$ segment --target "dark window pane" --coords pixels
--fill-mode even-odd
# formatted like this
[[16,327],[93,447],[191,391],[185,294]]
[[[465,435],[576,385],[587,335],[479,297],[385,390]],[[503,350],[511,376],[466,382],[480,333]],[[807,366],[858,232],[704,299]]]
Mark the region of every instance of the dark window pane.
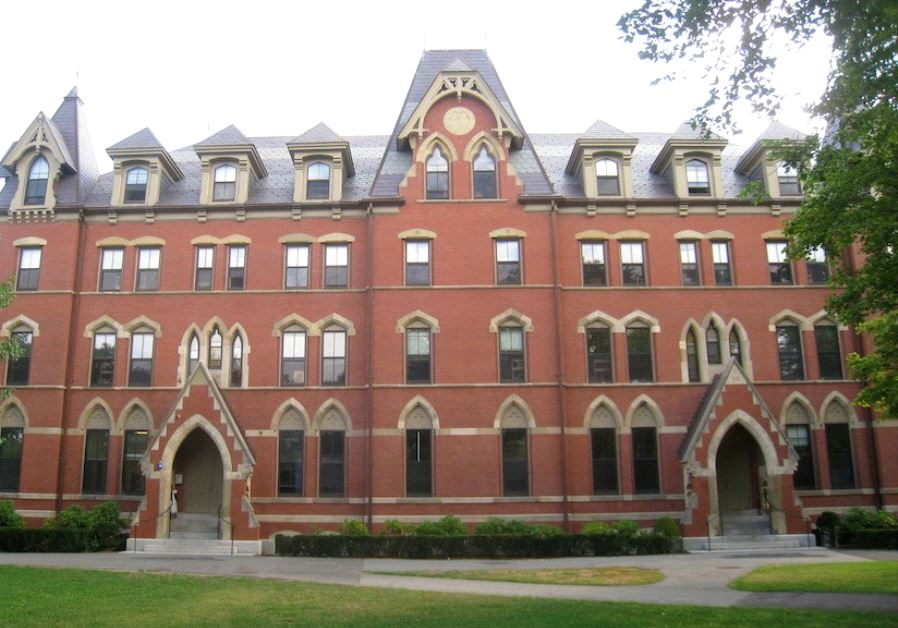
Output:
[[475,171],[473,180],[474,186],[474,198],[483,199],[492,199],[497,198],[497,183],[495,171]]
[[716,328],[712,325],[706,332],[706,346],[708,363],[712,365],[718,365],[722,363],[722,357],[719,334]]
[[521,285],[521,275],[519,262],[499,262],[497,265],[497,283],[500,285]]
[[800,339],[800,332],[797,326],[779,326],[776,327],[781,379],[786,380],[800,380],[804,379],[803,363]]
[[408,496],[428,496],[432,495],[431,470],[431,430],[406,430],[406,492]]
[[348,285],[348,268],[345,266],[330,266],[325,268],[325,288],[346,288]]
[[109,431],[101,429],[88,429],[86,433],[84,463],[82,492],[86,494],[101,494],[106,492],[106,476],[108,456],[108,447]]
[[24,268],[20,268],[18,272],[16,287],[17,291],[32,291],[37,290],[38,286],[39,273],[39,269],[35,268],[28,269]]
[[591,432],[593,475],[593,488],[595,494],[616,494],[618,490],[616,433],[615,428],[592,428]]
[[816,284],[826,284],[829,278],[829,270],[826,263],[808,262],[807,265],[808,277],[809,283]]
[[120,291],[122,287],[122,270],[101,270],[100,287],[100,291]]
[[503,496],[529,495],[528,468],[528,454],[527,429],[502,429],[503,476]]
[[650,382],[654,381],[653,375],[650,330],[642,327],[630,327],[626,329],[627,335],[628,356],[629,378],[631,382]]
[[287,386],[305,386],[305,358],[284,358],[282,368],[282,385]]
[[623,285],[645,285],[645,270],[643,264],[622,264]]
[[122,494],[140,495],[144,493],[144,477],[140,465],[147,448],[148,434],[147,430],[126,430],[124,441],[124,455],[122,471]]
[[243,290],[245,285],[245,268],[228,268],[228,290]]
[[412,328],[406,331],[406,383],[429,383],[431,379],[431,360],[430,345],[431,337],[429,329]]
[[309,180],[307,183],[307,198],[310,200],[324,200],[329,199],[330,192],[329,191],[329,182],[328,178],[323,180]]
[[152,365],[152,360],[146,359],[132,359],[129,380],[129,386],[138,387],[148,387],[151,385]]
[[714,264],[715,282],[718,285],[732,285],[732,273],[729,264]]
[[620,189],[619,178],[616,176],[597,176],[597,195],[620,195]]
[[430,285],[430,275],[429,264],[423,263],[410,263],[406,265],[406,285],[418,285],[425,286]]
[[98,387],[108,387],[113,385],[115,350],[115,334],[109,334],[103,333],[95,335],[91,371],[91,386]]
[[308,268],[288,268],[286,275],[286,288],[304,288],[308,286]]
[[796,489],[814,489],[816,485],[815,478],[813,455],[810,437],[810,428],[806,425],[787,425],[787,437],[799,457],[798,465],[793,475],[794,485]]
[[213,274],[211,268],[199,268],[196,272],[196,280],[195,289],[198,291],[202,291],[211,290]]
[[21,386],[28,385],[29,381],[30,361],[31,357],[33,336],[31,332],[13,332],[10,337],[21,347],[21,354],[17,358],[8,360],[7,366],[6,381],[7,385],[16,386]]
[[232,201],[235,199],[236,189],[236,182],[215,182],[213,186],[213,201]]
[[835,424],[826,424],[825,429],[832,489],[850,489],[855,487],[850,435],[850,426],[846,423],[839,423]]
[[772,284],[780,284],[789,285],[793,283],[791,269],[791,265],[787,263],[770,263],[769,266],[770,280]]
[[47,183],[47,179],[39,180],[32,179],[27,182],[24,204],[27,205],[43,205],[46,197]]
[[843,375],[838,333],[837,327],[833,325],[819,325],[815,327],[815,335],[818,358],[820,377],[824,379],[842,379]]
[[633,446],[634,470],[634,485],[636,493],[658,493],[660,489],[658,465],[656,427],[635,427],[631,430]]
[[448,199],[449,195],[449,177],[448,172],[428,172],[426,176],[427,184],[426,199]]
[[694,332],[690,331],[687,335],[686,341],[687,363],[688,378],[690,382],[696,382],[700,381],[700,377],[699,364],[697,350],[697,343]]
[[278,449],[278,494],[284,496],[302,496],[303,489],[304,432],[300,430],[281,430],[279,434]]
[[588,328],[586,334],[588,367],[588,379],[590,383],[607,383],[613,381],[610,328]]
[[19,492],[21,459],[24,434],[23,427],[5,427],[0,430],[0,492]]
[[344,455],[345,443],[345,431],[321,431],[320,436],[320,451],[319,496],[324,497],[342,497],[345,493]]

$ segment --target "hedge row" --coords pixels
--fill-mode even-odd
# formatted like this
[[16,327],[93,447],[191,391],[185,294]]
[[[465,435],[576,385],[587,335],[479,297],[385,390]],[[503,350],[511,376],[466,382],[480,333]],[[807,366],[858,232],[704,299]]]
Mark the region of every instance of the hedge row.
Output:
[[59,552],[120,551],[125,548],[126,535],[111,536],[98,534],[94,532],[80,529],[14,528],[0,528],[0,552]]
[[898,529],[864,529],[854,531],[851,541],[852,547],[867,549],[898,549]]
[[300,557],[444,559],[449,558],[543,558],[577,556],[603,556],[637,554],[665,554],[678,549],[672,547],[671,539],[661,534],[647,533],[626,538],[617,534],[587,535],[562,535],[546,537],[501,535],[443,536],[354,536],[332,535],[276,535],[275,547],[277,555]]

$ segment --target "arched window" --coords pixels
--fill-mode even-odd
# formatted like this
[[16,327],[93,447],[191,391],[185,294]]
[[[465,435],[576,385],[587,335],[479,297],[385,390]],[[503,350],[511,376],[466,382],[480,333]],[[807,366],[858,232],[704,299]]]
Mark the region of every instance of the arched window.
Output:
[[220,369],[222,365],[222,355],[223,339],[221,334],[216,326],[210,336],[208,350],[208,360],[207,364],[210,369]]
[[6,384],[12,386],[23,386],[28,385],[33,341],[34,335],[33,330],[24,325],[19,325],[11,332],[10,339],[16,343],[20,349],[18,357],[8,359],[6,377]]
[[422,323],[416,321],[406,329],[406,383],[431,383],[432,379],[431,362],[431,329]]
[[609,408],[603,404],[596,408],[590,419],[590,430],[592,457],[593,481],[593,494],[618,494],[617,430],[614,416]]
[[347,422],[340,411],[332,407],[322,418],[319,425],[319,497],[341,497],[345,496],[346,436]]
[[111,422],[109,416],[102,406],[97,406],[93,411],[87,421],[85,436],[84,462],[82,484],[82,492],[86,494],[102,494],[106,492],[106,482],[107,474],[109,437]]
[[690,329],[686,337],[686,351],[688,378],[688,382],[699,382],[700,378],[699,363],[696,337],[694,331]]
[[634,477],[634,489],[636,493],[658,493],[660,489],[657,430],[658,422],[654,413],[646,403],[642,403],[633,414],[631,432],[633,451]]
[[706,332],[706,347],[708,363],[712,365],[718,365],[722,363],[719,332],[713,322],[709,326]]
[[45,203],[49,173],[49,166],[47,161],[43,156],[39,156],[33,161],[29,170],[25,193],[24,205],[41,205]]
[[144,493],[144,478],[140,465],[147,448],[150,423],[145,413],[141,408],[135,407],[129,413],[125,423],[122,473],[122,494],[140,495]]
[[114,382],[115,348],[116,344],[116,331],[108,327],[104,327],[94,332],[90,382],[92,387],[111,387]]
[[228,164],[224,164],[215,168],[214,172],[213,187],[213,201],[234,201],[236,197],[236,170],[235,166]]
[[827,407],[824,415],[825,429],[831,486],[834,489],[851,489],[855,487],[855,480],[851,441],[851,429],[848,410],[840,401],[832,401]]
[[346,330],[338,326],[331,326],[322,332],[322,363],[321,386],[345,386],[347,381],[346,368],[346,356],[347,352],[346,345],[347,334]]
[[0,492],[18,492],[20,483],[21,456],[24,437],[25,420],[20,409],[14,405],[9,405],[0,418]]
[[308,172],[306,186],[306,196],[308,200],[330,199],[330,180],[331,170],[330,166],[322,162],[314,162],[308,168]]
[[794,400],[786,412],[786,431],[788,440],[798,455],[799,459],[797,467],[794,472],[793,477],[795,489],[816,489],[814,460],[811,433],[811,419],[805,407]]
[[740,366],[744,366],[743,352],[742,348],[741,339],[735,328],[730,331],[728,342],[729,342],[729,350],[730,356],[735,357]]
[[449,199],[449,162],[445,157],[440,147],[436,146],[431,154],[426,161],[426,199]]
[[291,325],[282,332],[282,348],[281,381],[283,386],[304,386],[306,382],[306,331],[297,325]]
[[407,415],[405,423],[406,447],[406,496],[432,496],[432,445],[433,423],[431,415],[419,405]]
[[529,494],[529,445],[528,441],[529,427],[529,422],[523,410],[514,404],[509,406],[501,420],[502,458],[503,496],[521,496]]
[[814,326],[814,331],[818,357],[819,374],[822,379],[842,379],[843,376],[838,327],[829,320],[822,320]]
[[686,162],[687,187],[689,195],[706,195],[710,194],[710,182],[708,166],[704,161],[697,159],[691,159]]
[[145,202],[146,198],[148,175],[147,169],[143,167],[134,167],[127,171],[124,198],[124,203],[141,203]]
[[195,370],[198,365],[200,357],[200,347],[198,337],[193,333],[189,343],[188,372],[188,376]]
[[498,197],[497,189],[496,162],[492,155],[487,151],[486,146],[481,146],[473,162],[473,178],[474,198],[478,198],[493,199]]
[[600,158],[595,162],[596,182],[597,195],[602,196],[620,195],[620,187],[619,170],[617,161],[609,158]]
[[239,333],[234,336],[231,347],[230,382],[230,387],[241,387],[243,380],[243,361],[244,351],[242,338]]
[[278,426],[278,496],[298,497],[303,495],[305,422],[299,411],[294,408],[289,408],[284,412]]

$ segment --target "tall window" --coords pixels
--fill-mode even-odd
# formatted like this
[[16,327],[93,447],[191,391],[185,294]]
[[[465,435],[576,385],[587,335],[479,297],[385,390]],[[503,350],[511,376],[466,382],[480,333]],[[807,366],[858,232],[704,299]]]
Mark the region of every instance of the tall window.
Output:
[[115,332],[105,331],[101,331],[94,334],[92,359],[91,368],[91,386],[96,387],[111,387],[114,382],[114,371],[116,336]]
[[646,277],[644,257],[644,243],[641,241],[622,241],[620,244],[622,271],[622,283],[625,285],[646,285]]
[[793,284],[791,265],[787,256],[787,242],[783,241],[767,241],[766,246],[767,256],[770,279],[771,284]]
[[406,434],[406,496],[432,496],[432,489],[431,467],[432,461],[432,429],[407,429]]
[[109,429],[86,429],[82,493],[87,494],[102,494],[106,492],[106,482],[108,455]]
[[829,278],[829,267],[827,262],[825,250],[821,247],[817,247],[810,251],[807,257],[807,263],[808,281],[812,284],[826,284]]
[[650,382],[654,381],[652,361],[651,338],[651,331],[647,326],[641,323],[636,323],[626,328],[628,358],[629,380],[633,382]]
[[405,284],[409,286],[427,286],[431,284],[430,251],[430,242],[427,240],[407,240],[405,243]]
[[159,289],[160,261],[160,257],[161,251],[159,247],[138,248],[137,283],[136,289],[140,291],[154,291]]
[[309,166],[306,190],[307,199],[312,200],[330,199],[330,180],[331,170],[329,165],[321,162],[315,162]]
[[843,375],[840,349],[838,328],[834,324],[822,323],[814,327],[820,377],[824,379],[842,379]]
[[222,202],[233,201],[236,199],[236,176],[237,170],[233,165],[225,164],[215,168],[213,182],[213,201],[218,201]]
[[686,335],[686,350],[687,364],[688,382],[700,382],[700,377],[699,362],[696,337],[694,332],[691,328]]
[[282,334],[282,386],[304,386],[306,382],[306,332],[295,326],[285,330]]
[[851,447],[850,428],[849,423],[826,423],[825,428],[831,483],[832,489],[853,489],[855,485]]
[[304,432],[302,429],[281,429],[278,433],[278,495],[283,496],[303,496]]
[[242,337],[237,333],[233,339],[231,347],[230,382],[230,387],[241,387],[243,384],[243,368],[244,350]]
[[4,426],[0,430],[0,492],[18,492],[20,483],[21,458],[24,433],[24,427]]
[[229,258],[227,278],[227,290],[243,290],[245,287],[246,271],[246,251],[247,247],[243,245],[234,245],[229,248]]
[[474,198],[481,199],[493,199],[498,197],[497,189],[496,162],[487,150],[485,146],[481,146],[473,162],[473,178]]
[[526,365],[524,351],[524,333],[522,328],[517,326],[505,326],[499,328],[500,383],[517,383],[526,381]]
[[19,326],[13,331],[10,337],[20,348],[20,352],[18,357],[9,359],[7,365],[6,384],[12,386],[21,386],[28,385],[33,339],[33,334],[31,330],[23,326]]
[[734,327],[730,332],[728,339],[729,347],[729,352],[732,357],[735,357],[740,366],[744,366],[742,346],[741,340],[739,334]]
[[151,387],[154,341],[154,335],[152,332],[140,331],[132,334],[131,343],[131,356],[129,372],[129,386],[138,387]]
[[501,430],[502,440],[503,472],[503,496],[524,496],[529,494],[527,428],[506,428]]
[[614,159],[602,158],[595,162],[597,193],[600,196],[611,196],[620,195],[620,185],[618,164]]
[[612,351],[610,328],[603,325],[597,325],[586,329],[586,340],[588,367],[588,383],[609,383],[613,381]]
[[411,327],[406,330],[406,383],[431,383],[431,329],[424,327]]
[[593,490],[594,494],[614,494],[618,493],[616,430],[612,428],[590,428],[592,456]]
[[140,463],[146,451],[148,442],[148,430],[144,429],[134,430],[129,429],[124,432],[124,452],[122,470],[122,493],[128,495],[140,495],[144,493],[144,477],[140,467]]
[[793,475],[795,489],[814,489],[816,485],[815,478],[813,456],[810,434],[810,427],[806,424],[787,425],[787,437],[799,457],[798,465]]
[[687,187],[689,195],[710,195],[710,182],[708,166],[705,162],[697,159],[691,159],[686,162]]
[[706,349],[708,364],[713,365],[718,365],[722,363],[722,356],[720,336],[717,328],[713,322],[712,322],[706,331]]
[[796,325],[789,323],[776,326],[779,361],[781,380],[804,380],[804,374],[800,334],[800,330]]
[[188,377],[195,370],[199,363],[200,355],[200,346],[198,337],[194,334],[191,337],[189,344],[188,371]]
[[700,275],[698,261],[697,241],[681,241],[679,244],[681,275],[683,285],[688,286],[700,285]]
[[606,275],[605,242],[580,242],[581,254],[583,286],[604,286],[607,282]]
[[724,240],[722,241],[712,241],[711,246],[715,280],[715,285],[732,285],[732,269],[730,259],[729,242]]
[[25,205],[42,205],[45,203],[49,174],[49,166],[47,161],[43,156],[39,156],[33,161],[29,170],[25,193],[24,202]]
[[40,267],[42,254],[42,247],[21,247],[19,250],[19,262],[16,286],[16,291],[33,291],[38,289]]
[[349,283],[348,266],[349,245],[344,243],[337,244],[325,244],[325,263],[324,288],[347,288]]
[[322,335],[322,385],[341,386],[346,385],[346,330],[326,330]]
[[209,338],[207,366],[211,369],[220,369],[222,365],[223,343],[223,337],[216,326]]
[[440,147],[436,146],[431,154],[426,161],[426,199],[449,199],[449,164]]
[[779,184],[780,196],[794,196],[802,194],[797,170],[784,162],[780,162],[777,168],[777,172]]
[[102,248],[101,253],[100,284],[99,291],[111,291],[109,292],[121,291],[122,287],[122,281],[124,249],[120,248]]
[[309,279],[309,245],[303,244],[290,244],[286,248],[285,288],[290,289],[307,288]]
[[144,203],[146,200],[148,173],[147,169],[143,167],[134,167],[127,171],[124,196],[124,203]]
[[498,285],[519,285],[522,283],[520,241],[519,239],[495,239],[496,259],[496,280]]
[[658,493],[660,489],[658,466],[657,436],[655,427],[632,427],[631,431],[633,447],[634,473],[634,488],[636,493]]
[[195,290],[200,291],[207,291],[213,289],[214,247],[210,246],[199,246],[196,250]]
[[320,448],[319,497],[343,497],[345,493],[345,431],[327,430],[319,432]]

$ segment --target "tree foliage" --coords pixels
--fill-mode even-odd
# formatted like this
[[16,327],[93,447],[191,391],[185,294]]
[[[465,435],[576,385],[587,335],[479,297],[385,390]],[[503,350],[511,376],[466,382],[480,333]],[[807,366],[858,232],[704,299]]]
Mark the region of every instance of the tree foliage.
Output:
[[784,160],[800,166],[804,195],[803,204],[786,227],[793,256],[797,258],[822,245],[835,267],[830,284],[836,289],[827,307],[842,323],[855,325],[871,339],[872,349],[864,355],[848,356],[852,374],[867,384],[856,402],[875,409],[881,418],[898,418],[898,139],[898,2],[891,0],[646,0],[641,7],[626,14],[618,21],[626,40],[642,45],[640,56],[653,61],[701,63],[710,84],[708,98],[697,110],[695,122],[707,131],[711,126],[735,129],[733,114],[737,101],[746,101],[757,111],[774,117],[780,104],[771,77],[777,61],[777,48],[784,40],[799,46],[821,32],[832,39],[832,54],[827,89],[810,111],[826,120],[828,128],[825,138],[812,137],[800,147],[780,146]]
[[[23,349],[14,338],[0,338],[0,361],[5,361],[21,357]],[[15,296],[12,278],[0,283],[0,310],[3,310],[11,304]],[[11,389],[0,387],[0,401],[11,394]]]

